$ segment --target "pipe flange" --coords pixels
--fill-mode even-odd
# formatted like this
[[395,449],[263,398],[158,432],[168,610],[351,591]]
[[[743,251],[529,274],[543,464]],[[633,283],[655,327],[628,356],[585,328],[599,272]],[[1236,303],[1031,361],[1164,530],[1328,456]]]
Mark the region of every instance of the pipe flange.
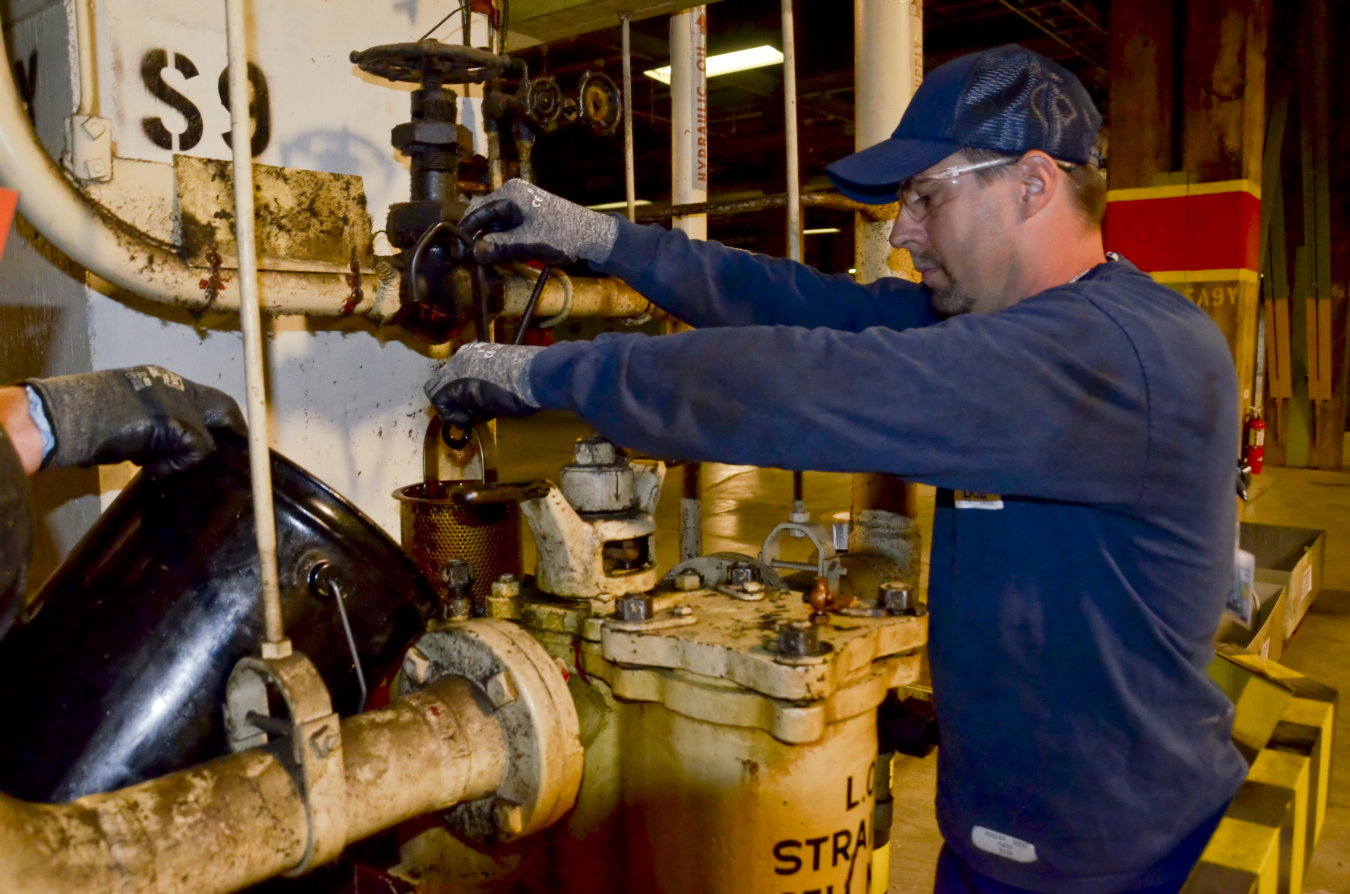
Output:
[[408,653],[397,689],[401,697],[445,676],[461,676],[477,684],[495,708],[495,716],[503,729],[508,756],[507,769],[494,796],[458,805],[444,816],[453,829],[471,840],[489,844],[513,840],[544,829],[562,817],[574,805],[581,780],[584,758],[575,706],[557,664],[538,642],[517,625],[493,619],[475,619],[450,625],[424,635]]
[[[288,765],[305,800],[309,832],[304,858],[284,874],[293,878],[339,857],[347,841],[347,790],[339,716],[332,709],[329,691],[312,663],[298,651],[280,659],[247,657],[237,662],[226,684],[225,715],[230,749],[234,753],[266,744],[271,736],[289,737]],[[286,704],[289,718],[272,718],[269,712],[269,691],[279,694]]]

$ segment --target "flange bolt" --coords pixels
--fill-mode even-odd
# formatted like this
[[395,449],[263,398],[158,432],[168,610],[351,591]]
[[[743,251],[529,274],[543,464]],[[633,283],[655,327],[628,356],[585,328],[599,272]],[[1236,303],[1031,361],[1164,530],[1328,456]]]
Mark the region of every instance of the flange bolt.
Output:
[[780,657],[791,658],[802,658],[816,655],[820,651],[819,628],[810,622],[802,620],[784,621],[778,628],[779,638],[778,653]]
[[726,574],[726,579],[729,586],[740,588],[750,582],[757,582],[759,578],[759,570],[755,564],[748,562],[734,562],[727,567]]
[[882,608],[887,614],[895,616],[905,615],[912,616],[921,614],[921,605],[914,595],[909,585],[901,581],[886,581],[879,585],[878,607]]
[[643,622],[651,619],[654,614],[654,605],[652,597],[647,594],[631,594],[620,597],[617,601],[617,614],[619,619],[625,622]]
[[703,581],[701,576],[697,571],[691,570],[686,570],[676,576],[674,582],[677,589],[685,592],[696,590],[703,586]]

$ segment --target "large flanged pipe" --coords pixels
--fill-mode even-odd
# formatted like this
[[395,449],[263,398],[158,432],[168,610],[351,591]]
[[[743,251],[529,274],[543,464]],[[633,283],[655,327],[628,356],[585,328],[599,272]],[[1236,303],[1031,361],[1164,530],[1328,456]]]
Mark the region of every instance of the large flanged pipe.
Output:
[[479,618],[451,625],[424,635],[409,652],[400,675],[400,693],[410,693],[450,676],[464,677],[483,689],[496,710],[494,716],[503,729],[509,753],[505,775],[493,798],[459,805],[445,817],[458,832],[473,840],[490,843],[513,840],[541,830],[555,822],[574,805],[581,781],[584,760],[575,705],[556,662],[538,642],[516,624]]

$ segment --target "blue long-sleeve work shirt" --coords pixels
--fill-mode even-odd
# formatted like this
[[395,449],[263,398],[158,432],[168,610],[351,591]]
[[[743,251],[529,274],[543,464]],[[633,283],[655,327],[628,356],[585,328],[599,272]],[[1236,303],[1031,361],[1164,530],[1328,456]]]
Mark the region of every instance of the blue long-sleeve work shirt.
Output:
[[1058,894],[1106,894],[1179,878],[1188,869],[1185,839],[1234,795],[1247,767],[1230,739],[1233,706],[1207,676],[1212,637],[1232,578],[1235,516],[1233,467],[1239,444],[1236,376],[1225,339],[1201,310],[1122,260],[1100,265],[1076,282],[1044,291],[998,313],[938,319],[926,288],[895,278],[868,284],[651,227],[621,223],[617,245],[602,269],[699,329],[663,338],[623,335],[555,345],[540,354],[529,371],[534,395],[547,407],[571,409],[615,442],[657,455],[798,469],[892,473],[940,487],[932,537],[929,650],[940,737],[937,815],[947,844],[976,869],[1008,884]]

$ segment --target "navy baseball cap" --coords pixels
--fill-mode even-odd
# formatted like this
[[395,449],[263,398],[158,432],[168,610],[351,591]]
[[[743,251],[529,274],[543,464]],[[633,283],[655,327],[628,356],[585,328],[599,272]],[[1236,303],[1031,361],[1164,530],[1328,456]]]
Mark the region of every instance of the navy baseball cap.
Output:
[[866,204],[886,204],[895,201],[900,184],[964,147],[1019,153],[1040,149],[1056,159],[1082,164],[1097,161],[1096,146],[1102,118],[1079,79],[1054,61],[1018,45],[1011,44],[954,59],[928,74],[912,98],[891,138],[828,166],[828,176],[842,195]]

